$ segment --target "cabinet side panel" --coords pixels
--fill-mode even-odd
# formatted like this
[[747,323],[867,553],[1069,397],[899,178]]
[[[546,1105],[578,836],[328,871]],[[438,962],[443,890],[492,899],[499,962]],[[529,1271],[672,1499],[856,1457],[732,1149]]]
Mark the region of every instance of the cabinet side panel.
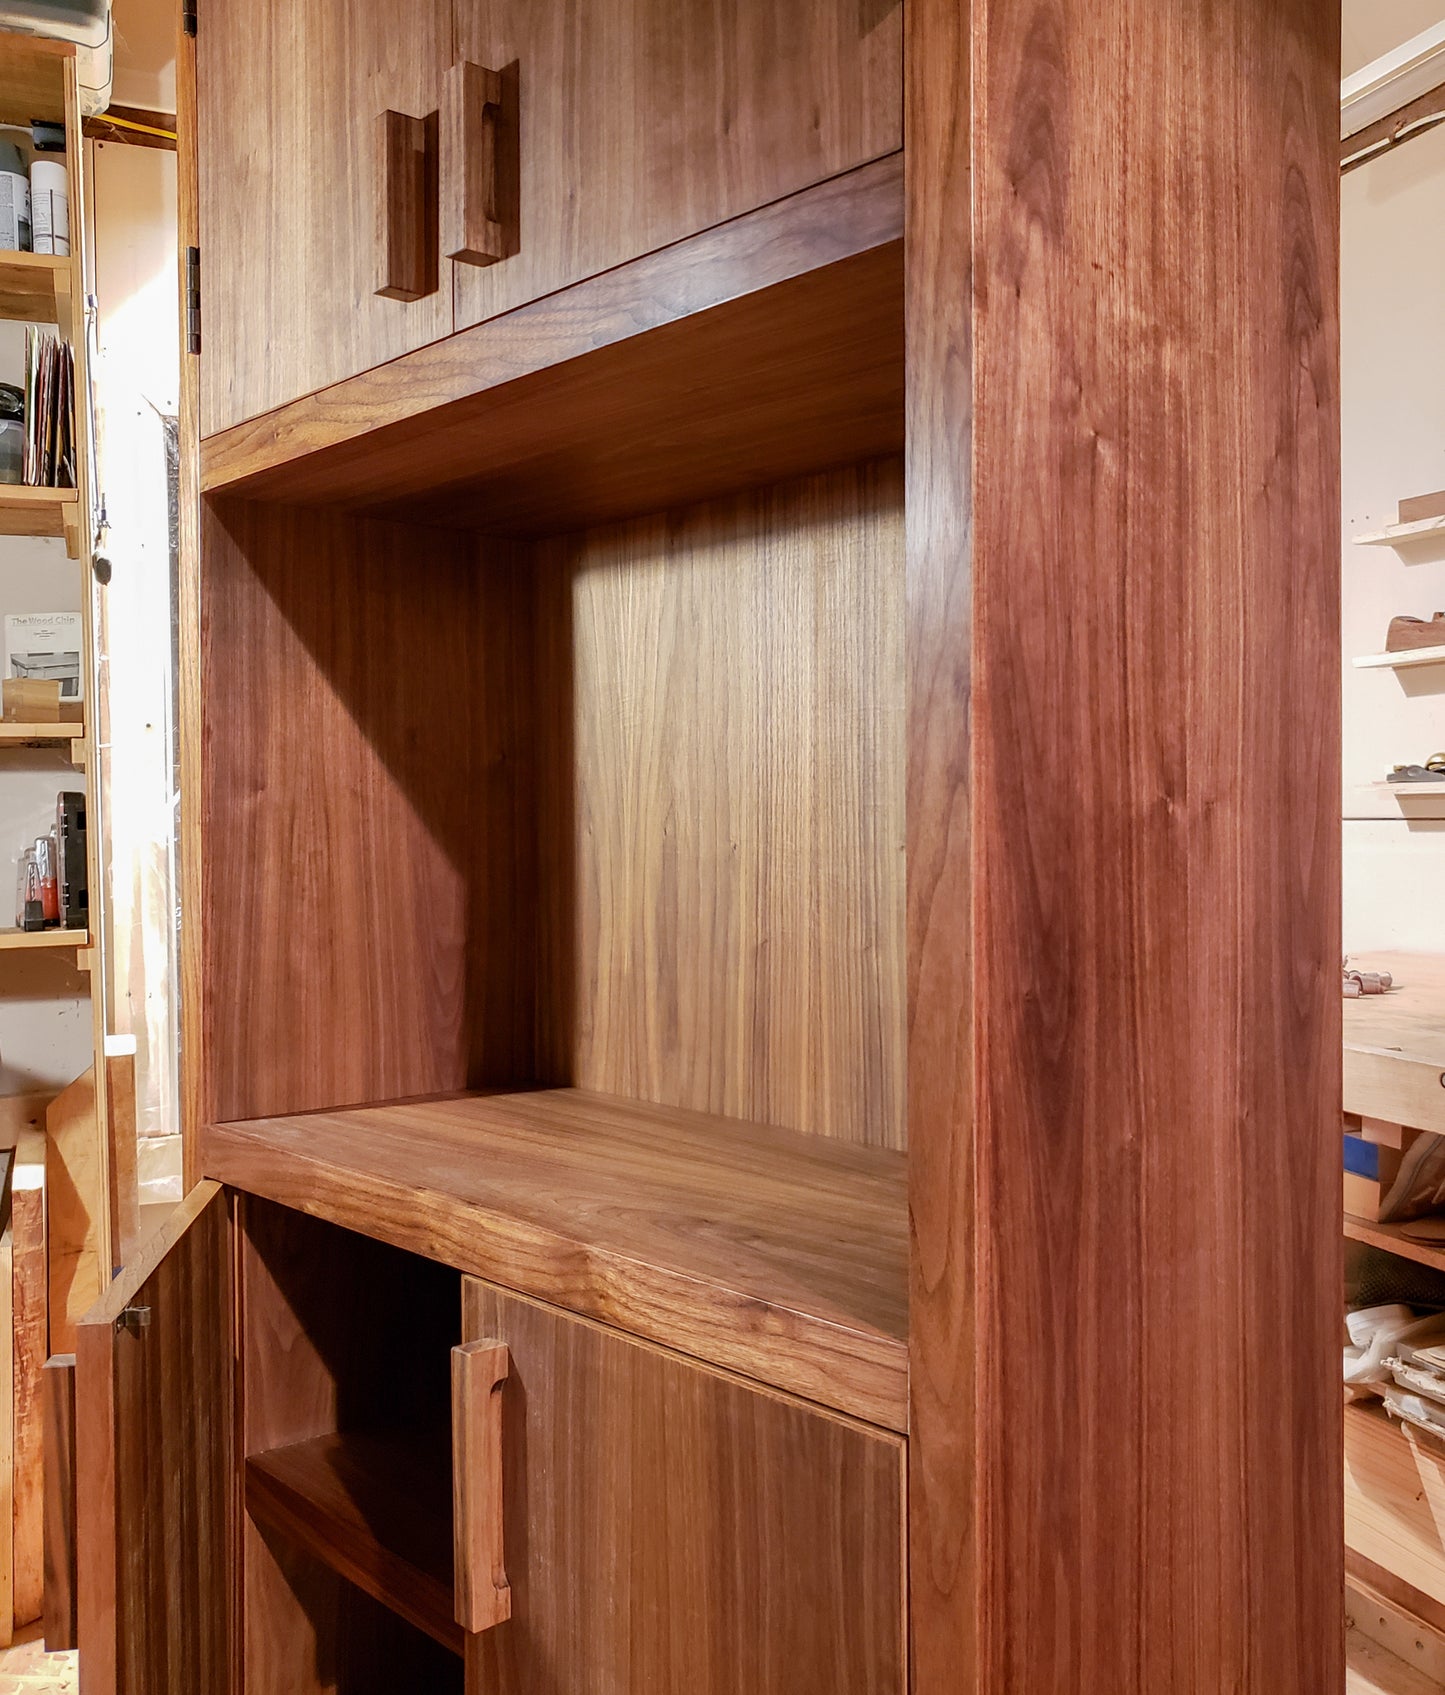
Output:
[[471,1640],[468,1695],[532,1695],[537,1690],[687,1691],[689,1695],[904,1695],[905,1672],[902,1594],[903,1440],[711,1371],[593,1324],[469,1279],[464,1282],[464,1332],[469,1340],[500,1339],[510,1350],[509,1376],[502,1392],[504,1557],[512,1601],[511,1619]]
[[978,1419],[981,1687],[1025,1694],[1226,1689],[1245,1695],[1309,1695],[1342,1687],[1339,1332],[1340,898],[1339,767],[1338,9],[1305,0],[1160,7],[1149,0],[985,0],[973,8],[975,300],[975,748],[980,1304]]
[[544,543],[537,551],[542,594],[543,843],[548,996],[543,1006],[544,1050],[552,1077],[586,1088],[890,1147],[903,1146],[903,813],[902,494],[900,466],[891,460]]
[[210,1121],[530,1079],[533,1072],[534,998],[527,918],[535,882],[529,761],[520,751],[531,640],[527,599],[510,555],[480,566],[469,538],[438,531],[355,521],[338,514],[234,502],[207,504],[204,513],[204,986]]

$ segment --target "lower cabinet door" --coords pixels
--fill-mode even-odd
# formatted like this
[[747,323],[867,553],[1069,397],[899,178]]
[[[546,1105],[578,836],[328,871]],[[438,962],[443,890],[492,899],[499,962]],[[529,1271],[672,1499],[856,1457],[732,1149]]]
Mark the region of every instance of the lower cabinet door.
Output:
[[232,1319],[230,1230],[226,1196],[218,1185],[204,1182],[192,1190],[156,1236],[77,1326],[75,1379],[77,1614],[81,1695],[230,1695],[232,1594]]
[[[905,1444],[899,1437],[779,1394],[469,1278],[464,1283],[463,1337],[502,1344],[505,1375],[491,1404],[483,1393],[457,1411],[479,1428],[453,1431],[457,1451],[475,1454],[476,1486],[458,1487],[457,1550],[472,1546],[484,1567],[479,1587],[509,1592],[509,1617],[468,1639],[467,1695],[899,1695],[906,1687],[904,1605]],[[495,1506],[484,1483],[498,1471],[484,1456],[490,1441],[500,1454],[501,1534],[483,1521]]]

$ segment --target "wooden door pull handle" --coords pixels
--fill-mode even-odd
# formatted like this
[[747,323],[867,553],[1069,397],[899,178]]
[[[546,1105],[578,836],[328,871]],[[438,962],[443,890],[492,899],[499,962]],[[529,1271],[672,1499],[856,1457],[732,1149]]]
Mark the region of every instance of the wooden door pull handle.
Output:
[[435,119],[417,118],[390,109],[380,114],[377,126],[378,205],[378,279],[375,293],[386,298],[410,302],[436,292],[439,286],[439,264],[437,256],[437,176]]
[[442,252],[453,260],[488,266],[516,253],[519,235],[518,68],[515,63],[500,72],[460,60],[447,72],[441,113]]
[[503,1475],[503,1390],[509,1374],[509,1350],[504,1342],[483,1339],[456,1347],[452,1352],[453,1484],[456,1619],[465,1631],[477,1634],[510,1618],[511,1596],[505,1571],[502,1499]]

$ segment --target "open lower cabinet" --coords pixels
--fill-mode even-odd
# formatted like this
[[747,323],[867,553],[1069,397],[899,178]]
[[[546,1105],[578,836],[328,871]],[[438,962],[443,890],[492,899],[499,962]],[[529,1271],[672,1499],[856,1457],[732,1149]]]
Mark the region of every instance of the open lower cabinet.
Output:
[[[658,12],[625,11],[637,66],[672,54],[718,103],[711,128],[666,107],[649,136],[686,154],[669,220],[592,240],[628,203],[577,206],[558,137],[557,52],[464,69],[441,104],[440,211],[469,116],[509,160],[510,72],[520,76],[520,230],[471,229],[497,273],[410,323],[392,269],[313,366],[339,375],[311,393],[271,371],[316,304],[277,306],[272,349],[207,269],[208,230],[245,214],[239,172],[199,170],[199,359],[251,359],[183,473],[190,551],[186,1054],[194,1191],[170,1229],[87,1324],[77,1360],[78,1487],[103,1505],[81,1523],[79,1598],[83,1695],[355,1695],[400,1687],[484,1695],[883,1695],[1205,1688],[1312,1695],[1341,1681],[1334,1169],[1288,1161],[1338,1109],[1336,1004],[1298,987],[1335,970],[1338,868],[1328,699],[1339,604],[1326,570],[1338,533],[1334,278],[1337,44],[1314,7],[1233,5],[1168,23],[1150,6],[815,6],[778,24],[801,104],[778,129],[731,127],[734,49],[693,4]],[[384,259],[425,285],[428,172],[428,120],[364,76],[382,145]],[[281,7],[225,37],[236,90],[266,76]],[[656,160],[616,112],[614,186],[657,195]],[[511,241],[553,243],[572,268],[557,287],[507,279]],[[226,107],[201,20],[200,144]],[[1263,1286],[1303,1318],[1288,1347],[1252,1311]],[[814,163],[773,160],[807,113],[827,141]],[[860,86],[886,109],[831,129]],[[655,113],[642,72],[608,96]],[[273,252],[267,290],[308,288]],[[352,180],[332,210],[360,244]],[[1296,1417],[1257,1390],[1265,1360]]]

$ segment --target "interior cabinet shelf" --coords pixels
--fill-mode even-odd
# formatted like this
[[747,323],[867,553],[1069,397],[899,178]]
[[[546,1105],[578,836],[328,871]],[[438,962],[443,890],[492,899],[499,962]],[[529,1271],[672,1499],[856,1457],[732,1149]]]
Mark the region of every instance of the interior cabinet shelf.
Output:
[[1379,668],[1404,669],[1445,663],[1445,646],[1432,646],[1398,652],[1367,655],[1354,658],[1353,663],[1356,668],[1366,669]]
[[902,155],[895,154],[502,315],[214,436],[202,445],[202,488],[251,498],[333,506],[496,534],[534,535],[603,522],[902,451],[903,441]]
[[758,1380],[895,1430],[907,1429],[907,1211],[904,1154],[575,1090],[545,1090],[319,1112],[221,1125],[206,1133],[201,1158],[207,1175]]
[[88,948],[90,939],[87,931],[70,929],[49,929],[37,931],[24,931],[14,928],[2,928],[0,932],[0,951],[25,950],[31,949]]
[[464,1635],[456,1620],[452,1568],[451,1489],[447,1436],[438,1433],[439,1465],[418,1452],[414,1439],[335,1433],[248,1457],[245,1463],[245,1503],[251,1518],[303,1550],[459,1656],[463,1653]]
[[79,509],[77,491],[72,488],[63,489],[6,484],[0,484],[0,535],[54,538],[65,538],[70,556],[78,557]]
[[71,328],[72,259],[67,257],[22,252],[0,251],[0,319],[58,325],[62,337],[70,338]]

